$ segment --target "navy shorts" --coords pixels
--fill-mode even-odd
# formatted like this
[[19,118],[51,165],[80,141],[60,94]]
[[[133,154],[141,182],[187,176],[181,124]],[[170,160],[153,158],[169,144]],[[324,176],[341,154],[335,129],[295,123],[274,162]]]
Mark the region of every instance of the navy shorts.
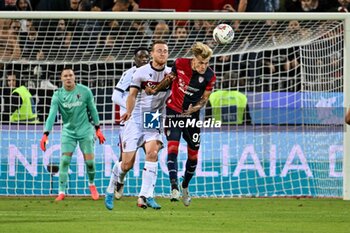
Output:
[[189,148],[193,150],[199,150],[200,144],[200,128],[196,126],[195,122],[199,120],[199,111],[189,116],[184,116],[177,112],[167,107],[166,110],[166,118],[164,127],[167,141],[180,141],[181,135],[187,143]]

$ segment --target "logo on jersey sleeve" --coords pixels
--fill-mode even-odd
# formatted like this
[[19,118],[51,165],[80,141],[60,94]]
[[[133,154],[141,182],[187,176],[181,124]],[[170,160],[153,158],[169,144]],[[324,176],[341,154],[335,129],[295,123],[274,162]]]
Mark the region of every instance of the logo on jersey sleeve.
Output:
[[161,114],[158,109],[156,112],[144,112],[143,127],[149,129],[159,129],[161,124],[160,119]]

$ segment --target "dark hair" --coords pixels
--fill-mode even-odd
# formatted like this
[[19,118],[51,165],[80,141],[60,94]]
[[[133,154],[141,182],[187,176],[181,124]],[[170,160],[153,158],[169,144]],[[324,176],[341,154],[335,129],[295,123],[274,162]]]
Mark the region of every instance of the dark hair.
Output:
[[226,72],[223,76],[222,85],[222,89],[229,89],[233,90],[235,87],[234,82],[237,82],[239,79],[239,73],[236,71],[228,71],[230,72]]
[[20,76],[18,72],[16,71],[10,70],[12,71],[7,71],[5,75],[6,79],[8,77],[6,76],[11,76],[12,75],[16,76],[17,79],[19,76]]
[[[25,0],[25,1],[27,4],[28,5],[26,11],[32,11],[33,10],[31,4],[29,0]],[[15,3],[17,10],[21,9],[19,7],[19,1],[21,0],[16,0],[16,5]]]
[[177,25],[179,26],[176,26],[174,31],[176,31],[178,29],[182,28],[186,29],[186,32],[188,30],[186,26],[181,25]]
[[80,7],[82,11],[91,11],[92,6],[92,2],[88,0],[81,0],[79,3],[79,7]]
[[148,48],[143,46],[135,48],[134,53],[135,56],[139,51],[147,51],[149,53],[150,52]]
[[151,48],[152,52],[153,50],[155,45],[158,44],[163,44],[167,45],[167,42],[163,40],[157,40],[153,42]]
[[73,67],[68,65],[66,66],[64,66],[61,72],[61,76],[63,72],[63,71],[68,70],[73,70],[74,71]]

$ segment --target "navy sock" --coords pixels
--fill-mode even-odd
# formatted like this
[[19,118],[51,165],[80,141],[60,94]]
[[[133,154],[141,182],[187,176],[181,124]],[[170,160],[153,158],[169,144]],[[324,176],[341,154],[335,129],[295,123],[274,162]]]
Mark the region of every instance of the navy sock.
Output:
[[167,164],[169,175],[171,185],[171,189],[177,189],[178,191],[177,171],[178,173],[177,155],[178,154],[173,153],[169,153],[168,156],[167,160]]
[[195,173],[196,168],[198,159],[193,160],[189,160],[189,158],[186,163],[186,168],[184,176],[184,181],[183,179],[182,186],[183,188],[187,188],[189,184],[190,181]]

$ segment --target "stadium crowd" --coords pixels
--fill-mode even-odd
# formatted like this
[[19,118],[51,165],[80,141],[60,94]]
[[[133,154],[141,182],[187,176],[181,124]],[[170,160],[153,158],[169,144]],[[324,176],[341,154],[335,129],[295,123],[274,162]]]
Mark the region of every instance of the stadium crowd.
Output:
[[[6,86],[6,76],[10,70],[20,71],[16,78],[30,90],[34,90],[33,96],[42,96],[39,92],[43,89],[56,89],[60,84],[58,73],[63,68],[59,65],[63,62],[76,64],[77,74],[80,78],[79,82],[91,87],[108,86],[113,87],[123,71],[131,67],[132,50],[141,45],[150,46],[153,41],[161,39],[167,41],[169,45],[170,63],[177,57],[186,56],[189,51],[182,48],[188,48],[196,41],[202,41],[209,45],[215,52],[218,46],[214,43],[212,36],[213,30],[218,23],[217,21],[201,20],[191,22],[163,20],[130,21],[110,20],[49,20],[45,21],[24,19],[18,20],[0,19],[0,71],[3,77],[1,85],[1,101],[6,103],[9,92]],[[110,11],[114,12],[125,11],[200,11],[237,12],[348,12],[350,8],[350,0],[208,0],[196,1],[181,0],[175,1],[155,0],[34,0],[0,0],[0,11]],[[218,81],[217,89],[237,90],[242,92],[253,91],[273,91],[282,89],[286,91],[299,91],[301,87],[298,79],[300,75],[300,52],[298,47],[292,47],[287,49],[267,50],[260,52],[251,52],[220,56],[213,56],[211,61],[219,80],[235,80],[228,86]],[[242,32],[252,25],[246,22],[227,22],[235,28],[235,40],[245,42],[240,46],[266,45],[266,43],[275,43],[280,38],[273,33],[278,27],[274,21],[261,22],[261,27],[265,29],[250,35]],[[303,36],[308,33],[303,32],[301,22],[294,20],[288,23],[285,37],[298,33]],[[331,63],[339,67],[342,62],[342,51],[330,56],[332,61],[318,60],[319,63]],[[42,109],[51,103],[41,101]],[[253,38],[267,38],[265,42],[257,41]],[[92,74],[97,78],[85,78],[87,73]],[[41,121],[45,120],[45,115],[39,116]],[[337,72],[336,76],[343,72],[336,68]],[[282,77],[284,81],[273,82]],[[334,41],[334,46],[338,46],[339,41]],[[87,65],[84,61],[93,62]],[[124,60],[130,61],[126,65]],[[99,77],[113,77],[103,79]]]
[[194,0],[190,1],[186,0],[171,1],[163,0],[0,0],[0,10],[10,10],[29,11],[33,10],[42,11],[85,11],[89,10],[94,11],[135,11],[147,9],[153,9],[157,10],[162,9],[171,9],[184,12],[193,10],[208,11],[216,11],[259,12],[275,12],[279,11],[296,12],[349,12],[349,0],[262,0],[206,0],[198,1]]

